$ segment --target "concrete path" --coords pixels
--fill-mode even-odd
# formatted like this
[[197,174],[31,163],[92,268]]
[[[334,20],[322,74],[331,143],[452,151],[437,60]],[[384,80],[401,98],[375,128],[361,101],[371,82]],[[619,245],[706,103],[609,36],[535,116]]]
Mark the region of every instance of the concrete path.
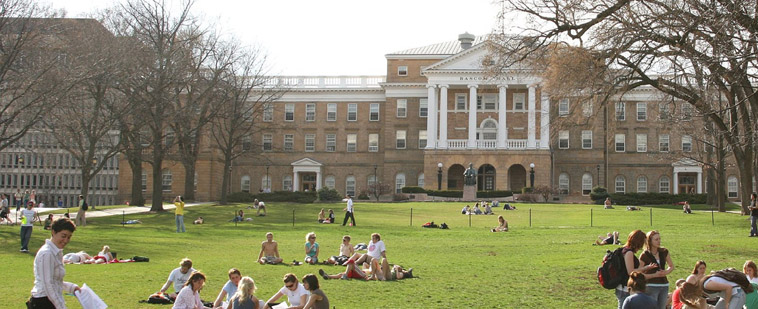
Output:
[[[90,205],[90,210],[86,211],[86,216],[88,219],[101,217],[121,215],[124,214],[126,215],[150,212],[150,206],[128,206],[120,208],[114,208],[99,210],[101,209],[92,210]],[[47,213],[64,208],[34,208],[39,214],[41,219],[44,220]],[[192,207],[200,205],[210,205],[214,203],[206,202],[208,203],[186,203],[184,207]],[[78,208],[68,208],[70,211],[69,215],[72,220],[75,219]],[[10,218],[15,222],[19,215],[15,212],[15,207],[11,207],[11,213]],[[163,207],[165,211],[172,211],[176,208],[174,204],[164,204]]]

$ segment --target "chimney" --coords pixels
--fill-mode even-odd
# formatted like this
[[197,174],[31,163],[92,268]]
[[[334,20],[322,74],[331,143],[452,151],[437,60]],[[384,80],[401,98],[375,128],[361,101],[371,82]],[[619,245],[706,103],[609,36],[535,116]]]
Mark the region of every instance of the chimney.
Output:
[[460,45],[463,50],[465,50],[471,47],[475,39],[475,36],[467,32],[458,36],[458,40],[460,41]]

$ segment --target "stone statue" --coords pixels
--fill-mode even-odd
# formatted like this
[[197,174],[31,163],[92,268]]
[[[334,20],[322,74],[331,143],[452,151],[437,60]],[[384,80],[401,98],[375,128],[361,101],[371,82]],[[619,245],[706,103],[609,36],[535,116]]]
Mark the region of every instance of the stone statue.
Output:
[[477,177],[477,171],[473,168],[473,164],[469,162],[469,166],[465,171],[463,175],[464,177],[464,184],[467,186],[472,186],[476,185]]

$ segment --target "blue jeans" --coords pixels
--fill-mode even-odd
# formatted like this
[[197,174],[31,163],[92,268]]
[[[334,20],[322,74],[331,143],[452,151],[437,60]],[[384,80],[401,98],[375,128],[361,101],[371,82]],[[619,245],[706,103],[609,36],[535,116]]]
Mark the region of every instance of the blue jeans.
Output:
[[661,309],[665,309],[668,301],[668,294],[669,286],[647,286],[645,293],[650,296],[655,300],[657,304],[657,308]]
[[28,250],[28,246],[32,233],[33,226],[21,226],[20,232],[21,244],[21,249]]
[[185,232],[185,227],[183,217],[183,215],[177,215],[175,216],[176,224],[176,231],[177,233],[181,232]]
[[758,236],[758,228],[756,222],[758,219],[758,217],[754,216],[751,216],[751,228],[750,235],[753,236]]
[[615,289],[615,294],[617,298],[618,302],[618,309],[621,309],[624,301],[626,298],[630,296],[629,292],[626,290],[626,286],[623,286],[624,290],[621,290]]

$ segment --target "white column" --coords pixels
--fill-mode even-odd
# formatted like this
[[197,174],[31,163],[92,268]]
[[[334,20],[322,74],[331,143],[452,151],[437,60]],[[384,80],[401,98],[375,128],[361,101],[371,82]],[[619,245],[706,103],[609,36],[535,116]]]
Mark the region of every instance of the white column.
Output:
[[509,85],[499,85],[498,117],[497,140],[497,149],[507,149],[507,125],[506,106],[507,98],[506,91]]
[[469,97],[469,106],[468,129],[468,142],[467,149],[473,149],[477,148],[476,141],[476,128],[477,112],[476,108],[477,100],[477,89],[478,85],[468,85],[470,90]]
[[675,171],[674,173],[673,182],[674,185],[673,190],[673,194],[678,194],[678,172]]
[[438,148],[443,149],[447,149],[447,117],[448,105],[447,95],[448,85],[439,85],[440,89],[439,102],[439,131]]
[[437,114],[436,89],[436,85],[427,85],[428,91],[428,105],[427,128],[427,145],[426,149],[435,149],[437,144],[436,140],[437,134]]
[[[549,107],[550,105],[548,94],[542,93],[541,98],[541,119],[540,123],[541,127],[540,132],[541,132],[540,143],[540,147],[538,148],[544,149],[548,149],[549,143],[550,121]],[[544,88],[540,90],[544,93]]]
[[320,190],[322,186],[322,181],[321,172],[319,171],[316,172],[317,176],[317,179],[316,190]]
[[532,149],[536,148],[536,120],[535,122],[536,112],[535,110],[536,106],[536,85],[532,84],[528,86],[528,133],[527,148]]
[[697,192],[698,194],[702,194],[702,170],[697,172]]
[[293,190],[291,191],[300,191],[299,188],[299,172],[295,171],[294,173],[293,182]]

